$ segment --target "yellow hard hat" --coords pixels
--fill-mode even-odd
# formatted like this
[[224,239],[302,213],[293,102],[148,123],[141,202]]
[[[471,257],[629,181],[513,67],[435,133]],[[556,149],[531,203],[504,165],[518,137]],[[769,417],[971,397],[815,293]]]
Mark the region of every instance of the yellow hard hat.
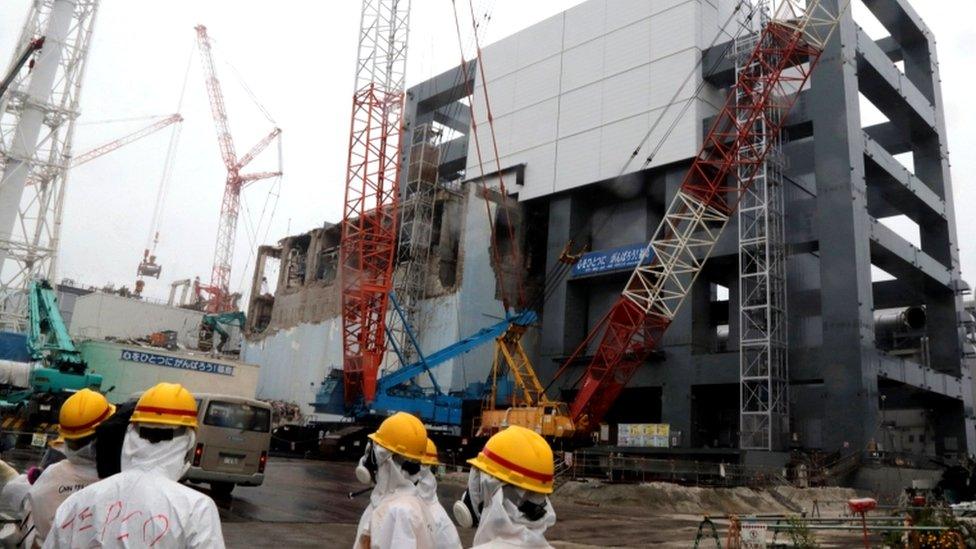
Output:
[[197,403],[192,394],[180,384],[162,382],[149,389],[139,398],[133,414],[130,419],[130,423],[142,423],[167,426],[197,428]]
[[418,462],[422,462],[427,446],[427,435],[425,427],[417,417],[404,412],[398,412],[383,421],[377,431],[367,436],[380,446],[394,453]]
[[468,463],[485,473],[508,483],[537,493],[548,494],[553,491],[554,466],[553,453],[550,446],[542,436],[532,430],[519,426],[510,426],[490,437],[483,449],[475,458],[469,459]]
[[85,387],[72,395],[62,404],[59,414],[59,436],[66,440],[72,440],[81,439],[94,434],[96,427],[114,414],[116,407],[109,402],[104,395]]
[[438,455],[438,451],[436,446],[432,440],[428,438],[426,444],[426,449],[423,457],[420,462],[424,465],[439,465]]

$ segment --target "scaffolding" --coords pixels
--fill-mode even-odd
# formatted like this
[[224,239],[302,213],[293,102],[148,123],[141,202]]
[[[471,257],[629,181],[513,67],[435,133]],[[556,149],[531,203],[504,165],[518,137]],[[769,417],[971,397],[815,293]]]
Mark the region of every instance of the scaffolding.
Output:
[[[417,335],[423,332],[426,323],[418,305],[426,296],[433,226],[435,194],[437,189],[440,152],[441,130],[428,123],[419,125],[413,129],[409,152],[407,176],[402,196],[394,282],[394,290],[405,317]],[[415,350],[398,315],[390,315],[390,328],[392,336],[407,360],[417,359]]]
[[[786,315],[786,252],[783,216],[784,206],[782,179],[783,156],[778,133],[768,126],[779,126],[781,114],[774,105],[766,116],[756,118],[750,141],[739,152],[740,157],[755,158],[755,150],[769,150],[758,170],[744,161],[740,164],[738,178],[753,176],[753,184],[743,188],[738,213],[740,404],[740,449],[782,450],[788,430],[788,379]],[[734,51],[737,81],[744,71],[753,74],[766,69],[752,53],[761,34],[753,33],[736,40]],[[750,104],[748,94],[756,91],[738,88],[736,98],[737,104]],[[768,11],[759,6],[763,25],[768,21]]]
[[14,51],[21,52],[38,37],[46,37],[33,69],[20,72],[0,102],[0,297],[0,328],[21,331],[26,328],[28,285],[36,278],[53,279],[55,275],[66,180],[71,159],[71,144],[79,109],[79,101],[92,33],[99,0],[34,0]]

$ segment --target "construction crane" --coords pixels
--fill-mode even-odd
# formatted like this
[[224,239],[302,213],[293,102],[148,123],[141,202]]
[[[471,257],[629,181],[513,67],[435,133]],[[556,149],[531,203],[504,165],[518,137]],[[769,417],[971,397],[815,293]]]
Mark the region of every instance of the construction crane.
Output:
[[74,168],[89,162],[101,156],[114,151],[126,145],[146,137],[171,125],[183,122],[183,118],[178,112],[161,119],[143,128],[114,140],[103,144],[73,158],[70,166]]
[[195,27],[197,33],[198,45],[206,78],[206,85],[222,160],[227,171],[221,208],[210,284],[197,287],[197,298],[205,300],[205,310],[210,313],[221,313],[233,309],[235,305],[230,289],[230,279],[242,187],[248,183],[281,175],[281,171],[248,173],[244,175],[240,172],[281,134],[281,129],[276,127],[239,159],[229,125],[223,93],[217,75],[210,38],[204,25],[199,25]]
[[593,341],[599,343],[589,359],[569,412],[579,431],[590,431],[598,425],[637,369],[661,339],[690,290],[742,196],[764,164],[771,141],[768,137],[779,134],[789,111],[815,67],[838,22],[841,12],[832,13],[820,1],[783,0],[763,29],[749,59],[710,128],[683,181],[618,300],[562,367],[559,374],[578,361]]
[[400,148],[409,11],[409,0],[363,0],[354,91],[340,248],[340,276],[343,335],[343,378],[344,396],[347,406],[361,399],[370,404],[375,397],[378,372],[386,352],[385,322],[392,282],[397,236],[397,216],[400,170]]
[[30,41],[24,49],[19,57],[15,59],[13,64],[1,83],[0,81],[0,98],[2,98],[11,84],[17,76],[20,70],[30,61],[30,68],[33,68],[33,61],[29,58],[42,49],[45,40],[43,36]]
[[73,135],[80,112],[80,99],[99,0],[46,0],[31,3],[16,46],[14,62],[40,35],[46,39],[31,71],[18,71],[0,99],[0,144],[0,245],[0,295],[4,296],[0,313],[0,328],[24,331],[27,325],[27,296],[31,280],[55,277],[60,228],[63,215],[65,183],[68,175]]

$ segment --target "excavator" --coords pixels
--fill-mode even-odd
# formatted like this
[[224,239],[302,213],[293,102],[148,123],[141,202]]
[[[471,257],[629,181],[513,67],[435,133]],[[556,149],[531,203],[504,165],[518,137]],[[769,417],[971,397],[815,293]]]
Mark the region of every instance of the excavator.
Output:
[[[28,292],[28,313],[29,325],[26,341],[29,354],[34,363],[24,366],[29,369],[27,387],[8,387],[0,391],[0,410],[8,417],[13,417],[21,425],[20,430],[24,430],[56,424],[61,404],[73,393],[85,387],[100,392],[103,379],[101,375],[91,371],[69,334],[58,307],[56,292],[47,280],[35,280],[30,285]],[[9,428],[5,420],[4,425]]]

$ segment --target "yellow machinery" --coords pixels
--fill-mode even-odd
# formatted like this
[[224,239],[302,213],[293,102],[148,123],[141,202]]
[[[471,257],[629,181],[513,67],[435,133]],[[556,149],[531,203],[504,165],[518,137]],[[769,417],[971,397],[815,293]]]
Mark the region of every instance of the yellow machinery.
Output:
[[[575,425],[569,415],[566,403],[550,400],[547,396],[521,344],[521,339],[528,326],[513,323],[503,334],[496,339],[496,350],[493,362],[491,391],[487,396],[483,406],[480,425],[477,431],[477,436],[488,436],[510,425],[518,425],[532,430],[546,437],[561,438],[568,438],[573,436],[576,430]],[[514,384],[511,407],[503,409],[497,408],[498,388],[499,381],[505,376],[504,368],[511,374]]]

